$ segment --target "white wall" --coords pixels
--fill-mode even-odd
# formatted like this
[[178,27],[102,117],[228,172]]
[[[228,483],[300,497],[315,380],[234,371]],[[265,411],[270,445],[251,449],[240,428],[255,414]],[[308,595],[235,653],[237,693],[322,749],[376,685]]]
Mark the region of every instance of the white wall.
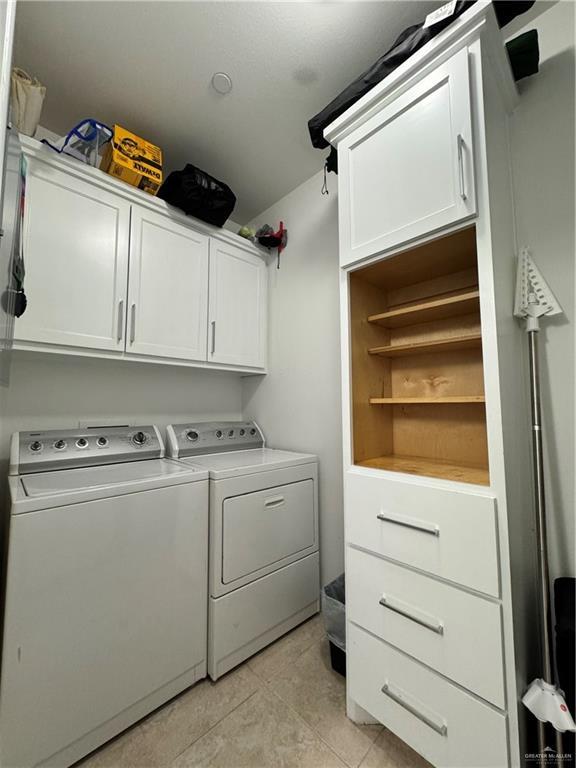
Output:
[[80,421],[99,421],[103,423],[154,423],[162,427],[172,422],[199,420],[241,418],[241,377],[221,372],[211,372],[181,367],[100,359],[58,356],[52,354],[15,352],[13,356],[10,386],[7,393],[0,457],[4,460],[8,453],[9,436],[12,431],[77,426]]
[[317,174],[256,218],[252,226],[268,223],[275,227],[281,219],[288,230],[288,246],[282,255],[280,269],[276,269],[276,257],[271,256],[269,263],[269,374],[262,379],[244,379],[244,415],[259,421],[271,446],[314,453],[320,460],[320,538],[323,584],[343,571],[343,526],[340,379],[337,217],[336,178],[330,175],[330,196],[321,196],[322,174]]
[[574,117],[574,2],[562,1],[553,5],[518,32],[533,28],[538,29],[541,61],[539,73],[518,83],[521,99],[511,121],[512,160],[518,244],[530,247],[538,266],[564,309],[565,317],[542,322],[545,329],[541,333],[541,367],[551,568],[553,576],[575,575],[574,422],[574,360],[575,346],[574,323],[575,287],[574,180],[575,152]]

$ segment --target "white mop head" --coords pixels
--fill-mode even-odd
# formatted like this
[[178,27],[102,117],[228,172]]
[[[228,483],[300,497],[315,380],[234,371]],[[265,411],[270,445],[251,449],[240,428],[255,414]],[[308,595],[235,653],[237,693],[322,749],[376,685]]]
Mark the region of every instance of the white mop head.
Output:
[[540,679],[536,679],[531,683],[522,699],[523,704],[542,722],[550,722],[558,732],[576,731],[576,725],[565,702],[563,694],[557,687]]
[[528,248],[522,248],[519,255],[518,261],[514,312],[515,316],[523,318],[538,318],[545,315],[549,316],[562,313],[562,308],[536,266]]

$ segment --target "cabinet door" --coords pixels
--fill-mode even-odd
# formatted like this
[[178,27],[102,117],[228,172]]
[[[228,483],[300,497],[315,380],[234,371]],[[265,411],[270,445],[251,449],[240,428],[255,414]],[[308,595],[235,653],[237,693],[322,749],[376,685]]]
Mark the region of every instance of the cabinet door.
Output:
[[208,237],[177,223],[166,217],[133,205],[132,211],[130,253],[129,306],[126,349],[127,353],[192,360],[206,360],[206,345],[208,289]]
[[476,205],[474,185],[468,52],[465,48],[387,105],[339,145],[341,246],[341,261],[343,265],[352,263],[476,214]]
[[264,367],[266,356],[266,304],[267,276],[265,261],[258,256],[242,249],[212,239],[210,247],[209,342],[208,360],[212,362],[251,367]]
[[24,232],[25,288],[28,300],[27,312],[15,322],[15,339],[22,341],[98,349],[123,351],[124,345],[125,305],[127,280],[130,207],[127,202],[67,173],[62,172],[34,159],[28,159]]

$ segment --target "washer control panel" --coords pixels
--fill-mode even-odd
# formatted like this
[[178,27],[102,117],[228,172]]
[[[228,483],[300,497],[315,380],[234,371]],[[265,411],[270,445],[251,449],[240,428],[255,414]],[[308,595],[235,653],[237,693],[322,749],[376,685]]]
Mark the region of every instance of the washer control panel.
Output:
[[167,428],[167,447],[168,455],[175,457],[187,457],[196,455],[262,448],[265,443],[263,434],[257,424],[251,421],[244,422],[207,422],[172,425]]
[[145,459],[161,458],[164,454],[164,447],[158,429],[152,425],[131,427],[100,427],[81,429],[20,432],[12,436],[10,467],[10,474],[25,474],[44,471],[94,466]]

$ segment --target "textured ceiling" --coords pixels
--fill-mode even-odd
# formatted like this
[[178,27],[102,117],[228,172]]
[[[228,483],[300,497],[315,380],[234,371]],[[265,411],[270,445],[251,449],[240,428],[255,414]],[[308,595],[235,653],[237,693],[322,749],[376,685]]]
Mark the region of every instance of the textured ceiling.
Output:
[[[442,3],[416,0],[368,2],[262,2],[22,2],[18,3],[14,62],[38,77],[48,87],[41,124],[62,135],[84,117],[95,117],[109,124],[116,122],[159,145],[164,151],[166,171],[192,162],[229,184],[239,199],[232,219],[241,223],[249,220],[322,168],[325,152],[311,148],[306,122],[389,47],[400,31]],[[209,86],[213,72],[225,71],[232,77],[233,91],[221,97]]]

